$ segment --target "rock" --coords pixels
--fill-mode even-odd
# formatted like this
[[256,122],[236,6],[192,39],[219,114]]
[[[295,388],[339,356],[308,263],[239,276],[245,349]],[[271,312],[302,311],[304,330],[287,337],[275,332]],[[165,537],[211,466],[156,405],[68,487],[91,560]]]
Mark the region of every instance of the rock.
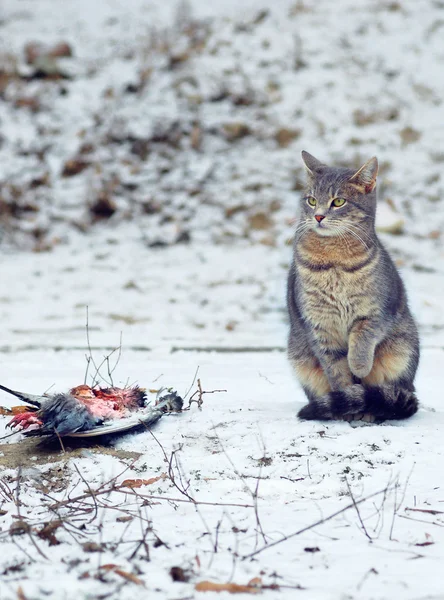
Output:
[[82,159],[76,158],[69,160],[65,162],[62,172],[62,177],[71,177],[76,175],[80,173],[90,166],[90,163]]
[[245,123],[239,122],[234,122],[230,123],[225,123],[223,126],[223,131],[227,140],[231,142],[244,137],[250,134],[251,132],[250,128]]
[[364,126],[368,125],[387,121],[391,121],[395,120],[399,118],[399,110],[396,106],[392,108],[365,112],[359,108],[353,112],[353,116],[354,124],[358,126]]
[[30,527],[29,525],[26,521],[22,520],[17,520],[12,523],[9,529],[9,533],[11,536],[22,535],[30,532]]
[[138,138],[132,142],[130,150],[132,154],[138,156],[141,160],[145,161],[149,155],[150,149],[150,141],[147,139]]
[[191,146],[194,150],[198,150],[200,148],[202,140],[202,129],[198,126],[200,125],[195,124],[191,130],[190,139]]
[[299,137],[302,133],[300,129],[280,128],[276,133],[274,137],[276,141],[281,148],[285,148],[289,146],[293,141]]
[[266,235],[262,237],[259,239],[259,243],[265,246],[271,247],[275,247],[276,246],[276,242],[275,237],[271,234],[266,234]]
[[400,135],[403,146],[413,143],[417,141],[421,138],[422,133],[409,126],[404,128],[400,131]]
[[171,567],[170,572],[169,572],[171,577],[174,582],[188,582],[190,579],[192,572],[189,570],[178,566],[175,566]]
[[259,212],[254,213],[249,216],[249,224],[251,229],[256,230],[267,230],[273,226],[273,221],[269,215],[261,211],[257,211]]
[[225,328],[228,331],[233,331],[236,327],[238,325],[238,321],[234,320],[231,320],[226,323]]
[[240,212],[243,212],[247,210],[248,206],[244,204],[239,204],[228,207],[225,208],[225,214],[226,218],[230,218],[236,214]]
[[72,57],[73,53],[71,46],[65,42],[59,42],[53,46],[49,46],[39,42],[30,42],[24,46],[25,59],[28,64],[36,66],[41,59],[49,58]]
[[14,102],[14,108],[28,108],[31,112],[35,113],[41,110],[41,106],[40,101],[38,97],[17,97]]
[[90,207],[90,211],[95,218],[96,219],[104,219],[109,218],[116,212],[117,208],[115,203],[105,192],[101,192],[98,196],[94,202]]
[[59,42],[53,46],[49,50],[48,55],[55,58],[58,57],[73,57],[73,52],[71,47],[68,43],[64,42]]

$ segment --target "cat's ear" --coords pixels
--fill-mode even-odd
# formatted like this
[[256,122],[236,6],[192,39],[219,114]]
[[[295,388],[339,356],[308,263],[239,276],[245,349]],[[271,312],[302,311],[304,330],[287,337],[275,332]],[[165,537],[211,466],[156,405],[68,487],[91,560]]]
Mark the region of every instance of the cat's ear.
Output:
[[372,192],[376,184],[376,180],[378,172],[378,162],[376,157],[373,157],[363,165],[349,180],[349,182],[356,186],[361,192],[366,194]]
[[313,156],[307,152],[303,150],[301,154],[302,154],[302,158],[309,175],[311,176],[320,171],[327,166],[322,163]]

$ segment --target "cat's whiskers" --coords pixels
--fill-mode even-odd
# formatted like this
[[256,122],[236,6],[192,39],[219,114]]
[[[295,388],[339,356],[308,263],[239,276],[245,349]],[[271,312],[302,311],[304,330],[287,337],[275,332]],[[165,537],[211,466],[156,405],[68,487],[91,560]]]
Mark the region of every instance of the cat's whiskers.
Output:
[[339,227],[336,227],[336,230],[340,238],[344,243],[347,248],[348,251],[350,251],[351,247],[350,241],[345,234],[341,231]]
[[363,236],[368,240],[370,247],[373,243],[373,238],[371,234],[367,231],[359,224],[351,221],[347,219],[345,219],[340,223],[349,228],[349,231],[354,231],[359,237]]
[[350,240],[345,233],[343,228],[344,222],[340,220],[336,219],[331,221],[330,220],[329,224],[331,228],[334,232],[344,243],[347,248],[347,250],[351,250],[351,247]]
[[295,230],[294,234],[295,238],[296,236],[301,237],[310,227],[310,221],[306,220],[298,225]]
[[344,244],[349,252],[351,249],[350,241],[341,229],[340,226],[335,223],[331,223],[331,226],[334,232],[340,239]]
[[366,250],[367,251],[369,251],[369,247],[366,243],[360,236],[360,235],[355,232],[350,226],[344,223],[341,223],[341,226],[342,230],[349,234],[359,241]]
[[369,239],[370,242],[374,241],[373,240],[373,238],[368,231],[365,230],[360,224],[348,221],[346,221],[346,225],[347,224],[351,227],[357,230]]

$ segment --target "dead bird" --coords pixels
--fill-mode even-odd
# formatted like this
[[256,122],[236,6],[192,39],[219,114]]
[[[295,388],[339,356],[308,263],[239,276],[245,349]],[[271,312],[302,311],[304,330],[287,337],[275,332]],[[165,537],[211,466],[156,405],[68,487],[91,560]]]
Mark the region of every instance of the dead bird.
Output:
[[[14,391],[0,384],[1,389],[17,397],[28,405],[9,422],[8,426],[22,431],[27,435],[35,436],[40,435],[57,435],[61,436],[83,431],[88,431],[101,426],[106,422],[116,421],[134,415],[147,408],[146,390],[137,386],[125,388],[112,387],[108,388],[93,387],[82,385],[73,388],[67,393],[59,393],[41,396]],[[160,397],[153,408],[150,423],[156,421],[164,412],[180,412],[183,402],[182,398],[174,391],[171,391]],[[146,414],[141,412],[140,420],[147,424]]]

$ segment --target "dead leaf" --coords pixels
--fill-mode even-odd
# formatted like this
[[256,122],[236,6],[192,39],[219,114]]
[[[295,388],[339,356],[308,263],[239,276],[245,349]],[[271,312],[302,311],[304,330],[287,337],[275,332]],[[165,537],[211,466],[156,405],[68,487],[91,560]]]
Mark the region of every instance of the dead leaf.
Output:
[[17,590],[17,600],[27,600],[25,595],[21,586],[19,586]]
[[195,586],[195,590],[203,592],[211,591],[216,592],[222,592],[226,591],[233,594],[242,593],[247,593],[254,594],[261,593],[261,588],[259,587],[248,585],[241,585],[233,583],[217,583],[209,581],[200,581]]
[[116,518],[116,521],[119,522],[128,522],[134,519],[133,518],[131,515],[126,515],[124,516],[120,516]]
[[89,553],[98,552],[103,552],[103,550],[102,546],[94,542],[87,542],[81,545],[84,551]]
[[117,568],[118,568],[118,565],[112,563],[108,563],[101,566],[100,565],[100,569],[107,571],[112,571]]
[[133,574],[126,571],[122,569],[117,565],[113,564],[106,564],[99,567],[103,570],[113,572],[115,573],[124,579],[133,583],[144,586],[144,582],[138,577]]
[[50,546],[56,545],[60,544],[59,540],[56,538],[55,533],[62,524],[61,520],[53,520],[55,521],[45,523],[41,530],[37,533],[38,537],[42,539],[47,540]]
[[247,585],[250,586],[254,586],[258,587],[262,586],[262,578],[260,577],[254,577],[249,581]]
[[163,473],[159,476],[148,479],[125,479],[121,485],[121,487],[135,488],[139,488],[143,486],[147,486],[152,484],[160,480],[165,480],[167,477],[166,473]]
[[14,414],[12,410],[12,409],[6,407],[0,406],[0,415],[12,415]]
[[78,578],[79,580],[88,579],[90,578],[90,573],[88,571],[84,571],[86,572],[81,573]]
[[425,541],[427,542],[417,543],[416,542],[415,546],[420,547],[424,547],[432,545],[434,545],[435,542],[431,541]]
[[114,570],[114,572],[126,580],[136,584],[136,585],[140,585],[144,586],[145,585],[143,581],[139,578],[133,574],[125,571],[119,568]]

